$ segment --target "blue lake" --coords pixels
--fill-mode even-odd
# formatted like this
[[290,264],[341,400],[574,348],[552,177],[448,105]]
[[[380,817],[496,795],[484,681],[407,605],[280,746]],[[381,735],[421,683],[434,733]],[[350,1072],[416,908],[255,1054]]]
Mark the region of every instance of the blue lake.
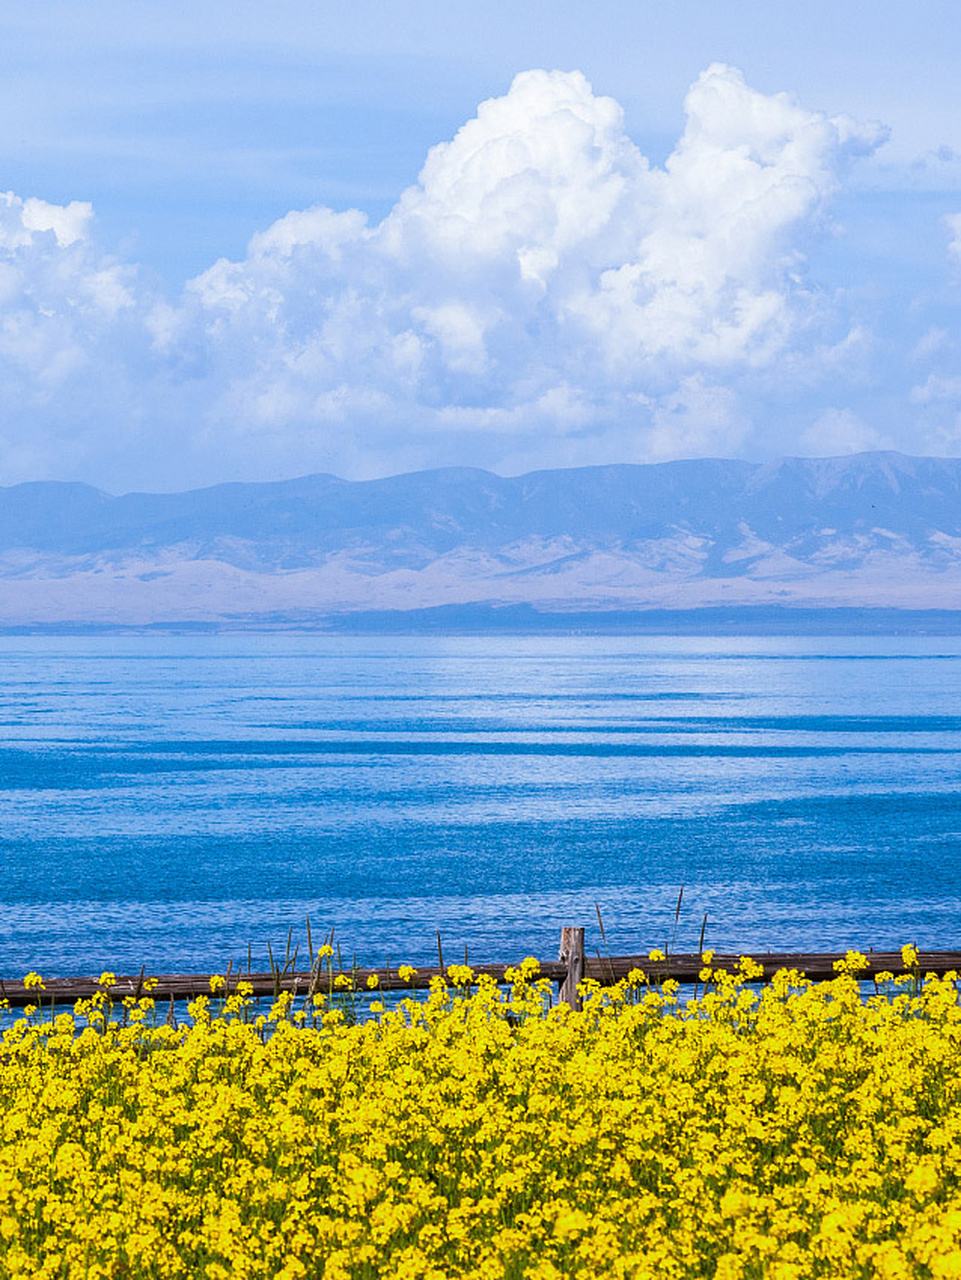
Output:
[[553,957],[561,924],[587,924],[589,946],[600,945],[595,904],[600,906],[611,952],[643,951],[671,940],[678,890],[685,889],[675,947],[694,948],[706,912],[706,945],[722,948],[961,947],[961,637],[402,637],[246,634],[213,636],[0,637],[0,975],[218,968],[283,947],[290,927],[300,939],[309,914],[316,939],[333,925],[346,955],[370,964],[428,961],[441,931],[446,959]]

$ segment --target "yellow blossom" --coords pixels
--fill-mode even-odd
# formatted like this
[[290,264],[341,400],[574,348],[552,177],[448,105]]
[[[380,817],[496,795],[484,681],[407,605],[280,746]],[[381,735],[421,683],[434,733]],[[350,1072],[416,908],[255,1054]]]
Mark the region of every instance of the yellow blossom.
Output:
[[715,972],[705,995],[682,997],[676,980],[651,988],[637,970],[618,985],[582,982],[583,1009],[557,1008],[552,988],[528,963],[513,967],[506,986],[456,965],[421,998],[391,1004],[318,997],[313,988],[254,1003],[249,982],[221,1001],[199,996],[175,1027],[149,997],[113,1002],[105,989],[67,1014],[33,1008],[17,1021],[7,1018],[0,1045],[0,1275],[48,1280],[61,1276],[243,1280],[384,1277],[388,1280],[729,1280],[961,1280],[961,1008],[954,979],[918,979],[916,951],[907,948],[907,980],[864,993],[853,979],[860,955],[850,952],[832,982],[814,983],[787,969],[757,987],[757,963],[743,960],[735,973]]

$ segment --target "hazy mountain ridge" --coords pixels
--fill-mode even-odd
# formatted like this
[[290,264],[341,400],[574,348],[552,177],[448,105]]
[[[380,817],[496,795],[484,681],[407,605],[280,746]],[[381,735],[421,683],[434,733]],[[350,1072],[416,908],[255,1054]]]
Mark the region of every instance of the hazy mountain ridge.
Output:
[[228,484],[177,494],[126,494],[118,498],[76,483],[37,482],[0,490],[0,620],[5,622],[190,620],[379,609],[418,609],[447,604],[533,604],[543,609],[679,608],[771,602],[813,606],[961,607],[961,460],[877,453],[834,459],[784,459],[770,465],[710,459],[649,465],[617,465],[537,472],[509,479],[476,469],[448,469],[353,483],[326,474],[260,484]]

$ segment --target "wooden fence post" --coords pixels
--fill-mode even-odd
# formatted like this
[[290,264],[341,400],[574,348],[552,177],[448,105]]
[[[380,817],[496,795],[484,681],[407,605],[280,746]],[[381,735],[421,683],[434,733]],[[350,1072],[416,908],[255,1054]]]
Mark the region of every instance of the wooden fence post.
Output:
[[561,934],[559,960],[567,965],[567,973],[560,986],[558,999],[560,1003],[568,1004],[573,1010],[580,1010],[582,1006],[580,996],[577,989],[584,976],[585,959],[584,952],[584,943],[585,931],[583,927],[562,927]]

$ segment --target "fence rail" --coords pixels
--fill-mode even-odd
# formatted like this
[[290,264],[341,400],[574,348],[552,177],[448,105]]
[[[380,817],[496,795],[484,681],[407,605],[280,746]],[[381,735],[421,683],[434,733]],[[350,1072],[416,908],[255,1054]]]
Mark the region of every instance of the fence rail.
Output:
[[[683,984],[696,983],[705,964],[698,953],[671,954],[663,960],[651,960],[647,954],[589,957],[584,950],[584,929],[563,929],[560,960],[539,962],[539,976],[559,984],[559,1000],[577,1006],[577,984],[581,976],[609,986],[623,979],[639,968],[653,984],[672,979]],[[401,977],[396,967],[295,971],[276,969],[270,972],[229,971],[217,995],[233,993],[240,982],[248,983],[254,997],[272,997],[284,990],[302,995],[312,991],[327,993],[340,976],[339,990],[351,989],[364,992],[427,989],[432,979],[449,974],[438,965],[418,967],[413,976]],[[836,978],[835,962],[844,959],[844,952],[745,952],[737,954],[713,954],[710,965],[715,970],[734,972],[746,954],[762,969],[757,981],[768,981],[778,970],[791,969],[816,982]],[[95,977],[63,977],[45,980],[42,989],[18,981],[0,980],[0,997],[16,1008],[31,1005],[67,1007],[104,989]],[[858,976],[869,980],[884,972],[900,975],[910,971],[943,976],[951,971],[961,973],[961,951],[919,951],[917,970],[907,970],[899,951],[869,951],[866,955],[867,966]],[[151,974],[149,993],[155,999],[178,1001],[211,994],[210,974]],[[116,976],[108,990],[115,1001],[148,994],[145,974]],[[474,975],[488,975],[500,984],[507,982],[511,964],[472,964]]]

